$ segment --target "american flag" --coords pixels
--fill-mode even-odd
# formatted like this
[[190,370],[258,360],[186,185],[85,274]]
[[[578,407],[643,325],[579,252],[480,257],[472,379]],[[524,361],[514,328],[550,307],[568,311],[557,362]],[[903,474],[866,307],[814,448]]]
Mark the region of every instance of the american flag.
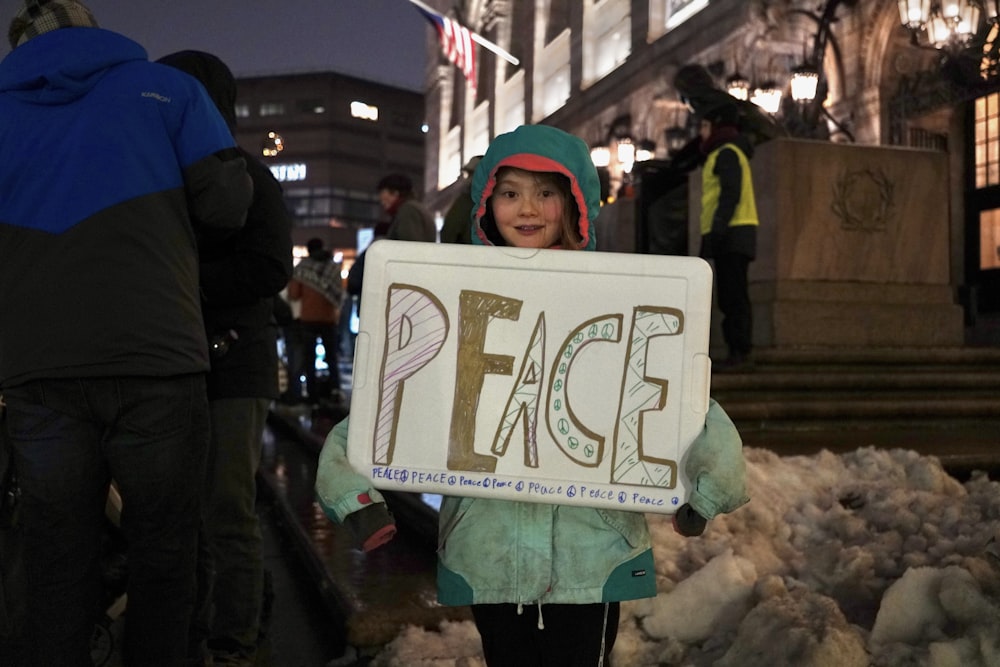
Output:
[[437,31],[444,54],[450,61],[462,70],[470,87],[474,90],[476,86],[476,65],[474,45],[470,31],[459,23],[449,18],[427,10],[420,6],[416,5],[425,18],[433,24]]

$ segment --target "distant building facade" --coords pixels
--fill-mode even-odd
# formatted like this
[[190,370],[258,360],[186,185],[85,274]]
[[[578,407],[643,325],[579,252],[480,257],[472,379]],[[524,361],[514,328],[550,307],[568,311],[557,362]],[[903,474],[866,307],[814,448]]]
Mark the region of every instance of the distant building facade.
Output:
[[344,252],[348,259],[354,255],[359,231],[369,230],[384,219],[375,191],[377,181],[388,172],[401,172],[411,177],[419,192],[424,190],[424,94],[330,72],[239,79],[238,84],[236,141],[267,164],[283,186],[287,203],[294,217],[293,241],[302,247],[310,237],[323,238],[329,248]]

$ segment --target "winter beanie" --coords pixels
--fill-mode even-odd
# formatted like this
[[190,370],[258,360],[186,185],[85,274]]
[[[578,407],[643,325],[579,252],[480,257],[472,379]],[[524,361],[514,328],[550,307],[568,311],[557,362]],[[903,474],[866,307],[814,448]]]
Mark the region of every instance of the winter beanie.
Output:
[[99,27],[89,8],[76,0],[26,0],[25,5],[15,16],[10,25],[8,35],[11,48],[14,48],[41,34],[65,27]]

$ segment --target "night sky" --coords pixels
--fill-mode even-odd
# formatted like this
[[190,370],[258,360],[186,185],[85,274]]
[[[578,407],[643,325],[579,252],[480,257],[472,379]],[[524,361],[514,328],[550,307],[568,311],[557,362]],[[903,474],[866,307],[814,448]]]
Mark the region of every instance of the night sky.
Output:
[[[426,45],[433,35],[432,27],[407,0],[83,0],[102,27],[119,32],[144,45],[152,60],[181,49],[197,49],[215,53],[227,63],[237,77],[317,71],[333,71],[412,90],[422,90],[426,63]],[[1,0],[3,35],[21,0]],[[0,57],[6,56],[10,49],[5,37],[0,45]]]

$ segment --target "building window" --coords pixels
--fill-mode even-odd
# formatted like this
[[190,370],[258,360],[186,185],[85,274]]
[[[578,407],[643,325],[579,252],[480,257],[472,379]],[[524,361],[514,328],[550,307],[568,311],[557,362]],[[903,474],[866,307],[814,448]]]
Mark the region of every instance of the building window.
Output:
[[698,12],[708,6],[710,0],[649,0],[649,37],[651,41],[663,36],[667,32],[676,28]]
[[481,155],[485,153],[490,141],[489,128],[490,104],[486,102],[477,107],[472,113],[466,125],[465,142],[465,160],[474,155]]
[[595,82],[611,72],[625,61],[631,52],[631,37],[630,0],[600,0],[592,4],[585,5],[584,18],[583,84],[586,86]]
[[980,211],[980,271],[1000,269],[1000,209]]
[[495,132],[500,134],[512,131],[517,127],[525,123],[524,70],[522,69],[507,81],[501,84],[498,88],[495,105]]
[[666,0],[666,21],[665,26],[668,31],[675,28],[703,9],[708,5],[708,0]]
[[350,107],[352,117],[374,122],[377,122],[379,117],[379,111],[378,107],[358,101],[352,101]]
[[992,93],[977,99],[975,103],[975,184],[977,189],[1000,184],[1000,123],[998,109],[1000,105],[1000,93]]
[[285,113],[285,107],[284,103],[278,102],[266,102],[260,104],[259,111],[259,115],[262,117],[284,115]]
[[311,114],[322,114],[327,112],[325,102],[321,99],[306,99],[297,101],[297,108],[300,113]]
[[340,188],[320,187],[287,187],[284,192],[286,203],[293,216],[297,226],[329,226],[332,220],[343,225],[356,227],[373,226],[382,220],[382,210],[380,204],[374,198],[374,194],[348,191]]
[[420,126],[420,120],[418,116],[411,112],[393,112],[391,115],[392,126],[396,127],[410,129]]
[[250,108],[249,104],[244,103],[240,103],[235,105],[235,113],[237,118],[250,118]]
[[440,143],[438,188],[443,189],[457,180],[461,175],[461,127],[457,126],[448,130]]
[[540,49],[536,57],[533,119],[536,123],[563,107],[570,96],[570,30],[567,29],[558,37]]
[[307,176],[307,165],[303,163],[292,163],[290,164],[279,164],[271,165],[270,169],[275,178],[280,182],[292,182],[305,180]]

